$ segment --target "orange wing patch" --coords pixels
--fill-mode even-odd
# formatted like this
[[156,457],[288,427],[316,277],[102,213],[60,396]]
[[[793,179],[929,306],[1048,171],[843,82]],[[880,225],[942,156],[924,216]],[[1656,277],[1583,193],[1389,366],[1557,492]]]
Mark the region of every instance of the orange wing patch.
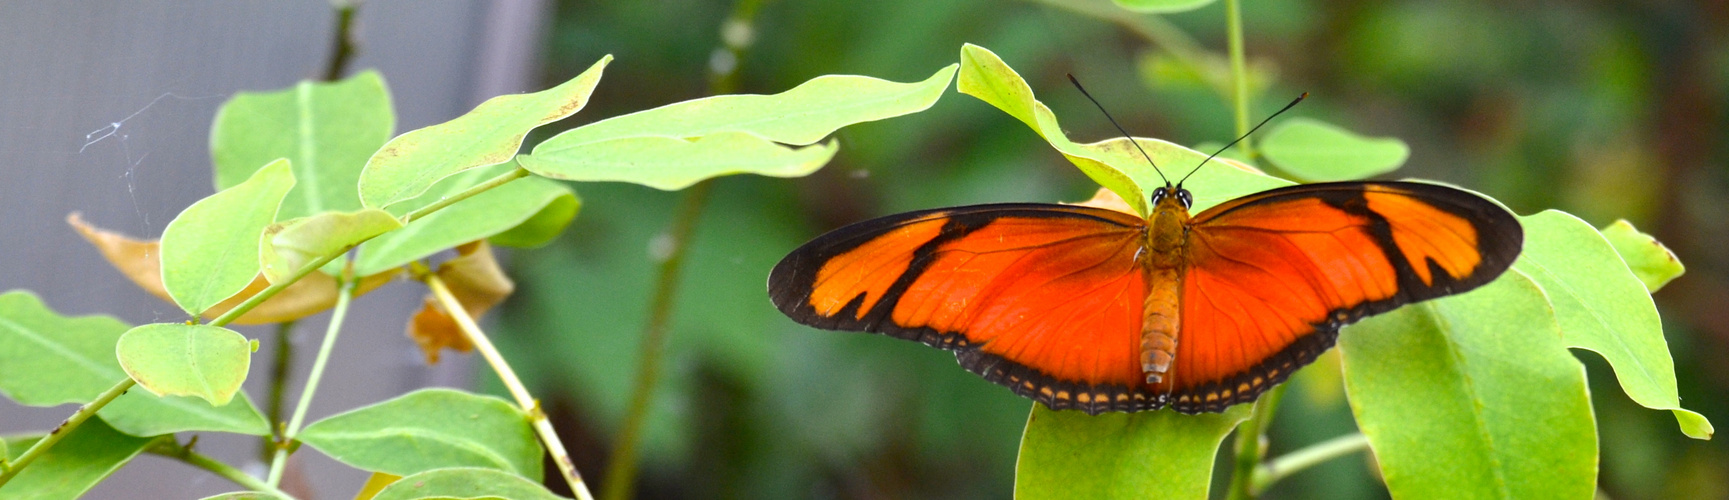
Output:
[[1182,327],[1170,390],[1173,407],[1184,412],[1213,411],[1251,400],[1333,345],[1339,328],[1360,318],[1413,302],[1473,289],[1500,275],[1518,257],[1523,234],[1512,214],[1487,200],[1456,189],[1427,184],[1353,182],[1302,185],[1263,192],[1233,200],[1195,216],[1188,249],[1189,272],[1185,278]]
[[1132,215],[1076,206],[1016,204],[981,206],[903,214],[847,226],[816,239],[789,255],[770,275],[770,293],[778,308],[797,321],[821,328],[878,332],[955,351],[962,365],[990,380],[1055,408],[1077,408],[1095,412],[1154,404],[1139,388],[1138,342],[1142,300],[1146,293],[1143,268],[1137,260],[1144,237],[1144,221]]

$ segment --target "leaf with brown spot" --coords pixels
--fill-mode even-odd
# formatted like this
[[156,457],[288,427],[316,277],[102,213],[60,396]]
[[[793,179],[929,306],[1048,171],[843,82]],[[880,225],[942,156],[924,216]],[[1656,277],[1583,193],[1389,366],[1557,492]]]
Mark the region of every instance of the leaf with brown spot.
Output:
[[[515,284],[503,273],[488,245],[482,240],[455,247],[459,256],[443,263],[435,273],[446,285],[471,318],[478,318],[512,293]],[[429,295],[425,300],[422,308],[414,314],[407,326],[407,335],[422,347],[429,364],[437,364],[442,349],[447,348],[466,353],[472,349],[472,344],[462,332],[459,326],[442,305]]]
[[[93,226],[82,219],[79,213],[75,212],[68,215],[67,222],[98,250],[108,262],[143,290],[166,301],[171,299],[162,285],[158,252],[159,242],[154,240],[140,240]],[[321,273],[311,273],[239,318],[233,324],[247,325],[277,323],[305,317],[333,307],[336,301],[337,291],[335,278]],[[208,309],[203,315],[205,319],[215,318],[268,287],[270,283],[260,274],[240,292]],[[388,282],[400,273],[394,269],[363,278],[356,291],[357,295],[366,293]]]

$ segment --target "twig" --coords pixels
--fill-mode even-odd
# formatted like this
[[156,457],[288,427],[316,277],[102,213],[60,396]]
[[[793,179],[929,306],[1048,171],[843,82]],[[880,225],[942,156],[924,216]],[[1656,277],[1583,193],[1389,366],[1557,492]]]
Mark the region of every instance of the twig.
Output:
[[1307,468],[1335,458],[1351,454],[1369,448],[1369,442],[1366,436],[1360,433],[1349,434],[1309,446],[1274,459],[1255,469],[1250,488],[1250,493],[1258,496],[1274,483],[1280,480]]
[[277,324],[274,362],[270,375],[270,387],[267,416],[271,429],[271,434],[264,437],[264,445],[261,449],[261,459],[267,461],[271,459],[285,424],[283,417],[285,391],[287,379],[291,370],[293,358],[292,354],[294,346],[290,338],[296,321],[291,320]]
[[1259,493],[1251,489],[1251,483],[1257,469],[1265,455],[1267,447],[1265,434],[1270,425],[1281,399],[1286,386],[1281,384],[1266,393],[1256,402],[1252,417],[1244,422],[1237,428],[1234,440],[1235,449],[1233,473],[1227,496],[1231,500],[1249,500],[1257,497]]
[[0,475],[0,486],[3,486],[32,462],[47,452],[50,448],[99,411],[104,406],[127,391],[137,383],[132,378],[126,378],[98,396],[95,400],[82,406],[60,425],[34,444],[16,459],[11,462]]
[[147,450],[155,454],[176,459],[191,465],[207,470],[250,490],[274,494],[286,499],[293,497],[277,488],[249,475],[242,471],[208,456],[193,451],[191,443],[182,446],[169,435],[163,442]]
[[289,451],[302,426],[306,414],[321,379],[336,340],[338,336],[356,286],[356,281],[352,276],[352,260],[339,279],[339,293],[328,327],[310,374],[297,403],[295,410],[276,447],[267,478],[267,483],[272,486],[280,484],[281,477],[285,469]]
[[455,321],[467,339],[490,365],[526,414],[570,488],[579,500],[593,500],[592,495],[545,414],[506,361],[441,279],[418,261],[410,265],[415,276],[426,283],[442,306]]

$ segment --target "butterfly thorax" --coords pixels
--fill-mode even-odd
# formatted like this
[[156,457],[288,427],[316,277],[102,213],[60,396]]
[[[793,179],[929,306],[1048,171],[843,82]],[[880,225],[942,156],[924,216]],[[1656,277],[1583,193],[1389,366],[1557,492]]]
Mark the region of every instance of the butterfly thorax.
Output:
[[1185,202],[1188,196],[1156,196],[1154,212],[1149,220],[1142,266],[1146,271],[1147,296],[1143,306],[1142,332],[1140,342],[1141,370],[1145,383],[1152,384],[1164,381],[1175,359],[1180,323],[1181,290],[1184,272],[1189,215]]

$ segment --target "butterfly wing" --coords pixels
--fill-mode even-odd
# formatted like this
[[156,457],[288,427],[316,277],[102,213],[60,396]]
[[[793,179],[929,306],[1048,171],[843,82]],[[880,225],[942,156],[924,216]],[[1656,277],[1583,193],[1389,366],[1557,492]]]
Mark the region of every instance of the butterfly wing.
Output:
[[1340,327],[1361,318],[1419,301],[1467,291],[1493,280],[1509,267],[1522,249],[1522,230],[1512,213],[1481,196],[1439,185],[1403,182],[1343,182],[1300,185],[1261,192],[1226,202],[1196,215],[1190,222],[1189,265],[1183,286],[1181,327],[1170,390],[1172,406],[1182,412],[1220,411],[1231,405],[1252,400],[1333,345]]
[[1145,234],[1145,221],[1130,214],[1086,207],[1034,204],[998,204],[904,213],[846,226],[811,241],[782,260],[770,274],[769,291],[774,304],[792,319],[817,328],[876,332],[954,351],[963,367],[1056,409],[1073,408],[1095,411],[1134,409],[1139,378],[1138,347],[1146,277],[1138,260]]

